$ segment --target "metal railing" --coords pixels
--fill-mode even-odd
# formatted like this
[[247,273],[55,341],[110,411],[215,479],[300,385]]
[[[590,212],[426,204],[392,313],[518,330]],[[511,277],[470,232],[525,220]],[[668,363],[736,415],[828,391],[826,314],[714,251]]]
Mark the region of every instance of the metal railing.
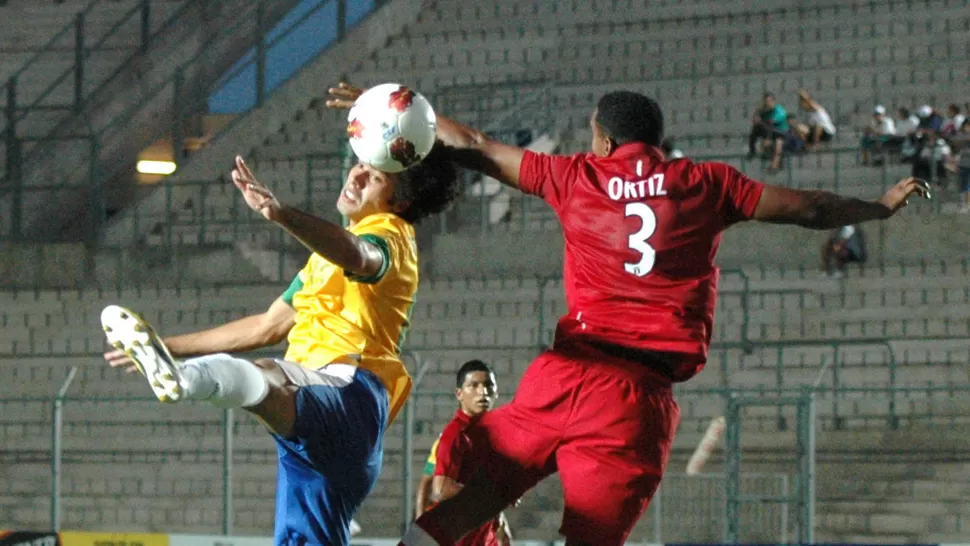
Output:
[[[129,248],[168,249],[168,255],[178,255],[178,248],[189,249],[214,244],[230,245],[240,241],[258,241],[275,252],[279,271],[287,270],[286,262],[306,257],[302,249],[286,243],[276,227],[266,222],[243,206],[227,176],[218,180],[165,181],[159,190],[160,197],[145,199],[118,218],[127,229],[114,228],[101,247],[100,259],[112,262]],[[505,231],[558,230],[558,221],[551,209],[538,199],[496,184],[494,191],[486,191],[484,183],[472,187],[482,191],[466,191],[450,209],[440,215],[430,228],[442,233],[457,231]],[[860,166],[857,161],[858,150],[847,149],[799,156],[786,162],[784,171],[767,181],[798,189],[825,189],[868,198],[877,196],[900,178],[909,174],[909,165],[885,164],[877,168]],[[283,201],[328,219],[339,219],[334,204],[342,186],[341,174],[346,157],[339,154],[307,154],[283,159],[257,158],[253,163],[257,172],[277,193]],[[762,163],[737,154],[697,158],[729,162],[754,177],[763,177]],[[505,139],[534,138],[553,130],[552,125],[541,125],[529,135],[510,131],[501,134]],[[913,204],[919,211],[933,214],[943,210],[942,192],[934,191],[934,202],[927,205]],[[115,269],[121,279],[126,266],[119,260]],[[500,207],[502,216],[495,219]]]
[[[248,502],[273,502],[272,476],[257,469],[274,467],[275,449],[257,422],[200,404],[160,405],[151,397],[86,394],[70,395],[69,388],[109,392],[103,380],[78,380],[72,371],[53,397],[1,398],[3,458],[20,471],[0,481],[0,497],[16,496],[33,505],[50,508],[46,518],[38,512],[18,523],[59,530],[67,512],[73,515],[102,507],[116,509],[119,496],[135,506],[177,500],[189,511],[221,501],[218,520],[189,524],[168,513],[172,521],[156,522],[174,533],[187,526],[208,525],[213,532],[233,534],[232,516],[240,511],[232,502],[243,494]],[[675,457],[659,495],[633,537],[650,537],[655,542],[718,540],[725,528],[741,529],[743,541],[772,542],[794,536],[791,494],[819,479],[813,475],[808,483],[798,469],[781,470],[780,462],[794,463],[793,455],[785,453],[790,439],[780,441],[773,454],[775,471],[763,476],[764,466],[743,473],[734,490],[728,489],[727,475],[718,473],[721,456],[716,456],[707,475],[685,477],[677,467],[680,455]],[[849,416],[849,431],[874,432],[893,430],[886,415],[874,413],[859,402],[875,402],[884,409],[892,399],[911,401],[915,408],[906,415],[907,431],[933,427],[942,432],[964,430],[970,420],[970,385],[928,386],[860,386],[843,384],[808,387],[818,407],[816,435],[823,440],[841,432],[827,425],[833,400],[855,408]],[[435,436],[454,413],[454,392],[418,390],[414,392],[401,418],[403,426],[391,428],[385,464],[390,470],[377,494],[385,507],[392,498],[401,503],[401,520],[382,522],[383,527],[368,532],[397,537],[400,522],[411,520],[414,471],[421,467]],[[705,414],[691,419],[704,424],[725,410],[730,400],[754,400],[767,408],[804,395],[806,386],[771,389],[681,389],[676,395],[682,406],[703,402],[709,408]],[[922,460],[940,450],[935,446],[913,444],[893,447],[855,445],[852,449],[901,461],[908,457]],[[560,511],[561,499],[554,478],[529,493],[518,511]],[[789,437],[790,427],[765,428],[742,406],[737,418],[744,434],[779,433],[778,439]],[[756,463],[757,446],[722,456]],[[149,523],[136,521],[132,512],[130,522],[125,515],[113,516],[114,524],[136,529]],[[964,460],[948,447],[944,459],[937,456],[932,460]],[[681,435],[693,432],[690,421],[681,426]],[[693,517],[686,519],[682,506],[691,505]],[[412,369],[428,369],[421,363]]]
[[[97,233],[105,221],[105,212],[99,189],[105,182],[104,173],[99,171],[101,141],[107,136],[131,123],[147,104],[161,101],[171,104],[172,117],[162,135],[170,138],[176,151],[182,151],[185,137],[184,116],[195,105],[209,97],[197,97],[189,87],[189,77],[215,62],[206,48],[202,48],[165,77],[153,83],[153,87],[137,101],[124,109],[99,126],[89,126],[88,134],[78,137],[92,150],[87,175],[68,185],[62,184],[22,187],[16,181],[6,190],[16,195],[10,218],[3,219],[8,225],[0,225],[0,239],[18,240],[20,220],[19,206],[29,195],[48,196],[60,191],[73,191],[83,187],[88,189],[90,215],[94,220],[92,235]],[[292,33],[315,21],[314,17],[330,12],[327,8],[336,7],[336,36],[333,41],[321,45],[321,51],[344,38],[350,27],[358,23],[366,16],[347,9],[347,0],[320,0],[272,39],[267,39],[265,23],[261,18],[265,16],[264,0],[260,0],[252,12],[255,22],[250,17],[238,17],[219,32],[226,35],[246,30],[254,24],[259,31],[254,54],[247,56],[222,78],[223,83],[235,79],[243,72],[255,68],[253,81],[255,102],[250,106],[259,107],[267,94],[296,75],[298,71],[290,73],[288,77],[268,82],[265,74],[268,56],[285,43]],[[9,163],[16,166],[36,158],[33,150],[29,156]],[[231,129],[244,116],[237,116],[234,120],[220,130],[220,134]],[[203,185],[197,182],[186,182],[186,186]],[[19,149],[15,141],[8,149],[15,150]],[[376,1],[373,8],[380,7],[384,2]],[[132,213],[121,212],[122,218]],[[17,134],[7,131],[15,139]]]

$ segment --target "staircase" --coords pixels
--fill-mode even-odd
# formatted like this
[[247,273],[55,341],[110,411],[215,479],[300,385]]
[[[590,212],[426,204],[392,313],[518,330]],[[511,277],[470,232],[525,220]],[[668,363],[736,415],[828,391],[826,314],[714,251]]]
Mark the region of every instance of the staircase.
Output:
[[[118,214],[103,231],[102,245],[106,248],[126,247],[146,240],[150,241],[149,232],[161,224],[169,224],[173,203],[183,203],[185,195],[200,195],[206,192],[211,196],[195,222],[208,222],[210,218],[236,216],[227,208],[239,203],[232,193],[234,189],[222,183],[236,154],[256,155],[267,134],[284,125],[320,95],[322,82],[335,82],[383,47],[390,36],[396,35],[420,13],[425,3],[420,0],[393,0],[384,3],[355,27],[348,29],[344,40],[333,43],[292,78],[268,96],[262,108],[256,108],[239,116],[223,131],[215,136],[206,147],[199,150],[180,164],[178,172],[159,185],[160,191],[153,191],[136,205]],[[206,242],[234,246],[252,259],[255,266],[275,281],[279,275],[278,252],[275,248],[275,228],[268,226],[273,232],[259,226],[246,227],[239,236],[250,241],[240,245],[237,238],[223,241],[215,223],[194,227],[190,224],[179,226],[180,234],[171,238],[171,242],[178,241],[184,233],[187,244],[202,239],[202,231],[219,236],[219,240]],[[331,183],[335,182],[344,158],[338,157],[315,162],[326,174],[325,178]],[[331,211],[333,202],[328,196],[312,201],[326,204]],[[295,261],[288,258],[283,271],[289,271]],[[246,215],[249,211],[244,208],[238,214]],[[215,209],[226,203],[226,209]],[[260,161],[258,172],[264,171]]]
[[[26,190],[22,196],[23,232],[33,240],[75,239],[86,236],[99,223],[105,196],[131,194],[133,167],[138,153],[157,140],[181,131],[188,114],[203,110],[208,93],[226,71],[252,46],[258,30],[271,28],[296,4],[297,0],[266,1],[264,9],[251,0],[226,0],[222,2],[188,2],[155,33],[145,49],[132,54],[109,79],[87,97],[76,113],[59,122],[38,145],[25,153],[21,177]],[[97,187],[90,186],[91,179],[100,181]],[[92,205],[79,207],[78,202]]]

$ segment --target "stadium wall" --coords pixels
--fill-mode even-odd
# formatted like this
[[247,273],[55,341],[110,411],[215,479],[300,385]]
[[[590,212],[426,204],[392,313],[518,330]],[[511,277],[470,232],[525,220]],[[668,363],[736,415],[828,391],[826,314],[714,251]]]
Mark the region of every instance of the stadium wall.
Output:
[[[503,275],[533,275],[541,271],[556,272],[562,270],[563,242],[561,231],[557,228],[543,231],[505,231],[498,229],[484,233],[461,232],[435,236],[430,262],[436,275],[460,276]],[[938,216],[905,211],[887,222],[865,224],[863,228],[866,236],[870,263],[917,262],[921,260],[949,260],[970,253],[970,240],[965,235],[970,232],[970,217],[954,215],[941,222]],[[723,268],[751,264],[768,264],[795,268],[801,266],[818,267],[821,259],[821,249],[828,233],[793,227],[768,226],[750,223],[733,227],[725,233],[717,260]],[[496,260],[494,256],[502,256],[502,260]]]

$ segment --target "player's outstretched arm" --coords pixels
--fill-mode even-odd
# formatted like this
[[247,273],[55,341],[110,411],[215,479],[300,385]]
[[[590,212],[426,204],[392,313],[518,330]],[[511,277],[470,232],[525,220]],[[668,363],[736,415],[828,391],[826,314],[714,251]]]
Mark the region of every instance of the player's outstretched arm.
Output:
[[826,230],[868,221],[886,219],[908,204],[908,200],[913,196],[929,198],[929,186],[925,181],[911,177],[902,180],[890,189],[879,200],[871,201],[837,195],[831,192],[794,190],[766,184],[752,219],[765,222],[781,224],[793,224],[812,229]]
[[[216,353],[238,353],[275,345],[283,341],[294,324],[295,310],[281,298],[277,298],[264,313],[253,315],[213,328],[194,333],[165,338],[164,342],[175,357],[181,358]],[[130,372],[138,371],[130,360],[122,351],[112,351],[105,354],[105,358],[112,367],[123,368]]]
[[[454,159],[460,166],[489,176],[511,187],[518,189],[519,172],[525,150],[493,140],[483,133],[444,116],[440,112],[436,112],[437,128],[437,137],[446,145],[454,149]],[[338,86],[329,89],[330,98],[327,102],[328,107],[336,109],[350,109],[356,100],[364,91],[342,81]]]
[[320,255],[330,262],[348,272],[364,277],[376,275],[384,265],[384,256],[378,248],[352,233],[341,226],[280,203],[266,186],[259,182],[241,157],[236,156],[236,168],[232,172],[233,182],[242,194],[246,202],[252,209],[283,228],[311,251]]

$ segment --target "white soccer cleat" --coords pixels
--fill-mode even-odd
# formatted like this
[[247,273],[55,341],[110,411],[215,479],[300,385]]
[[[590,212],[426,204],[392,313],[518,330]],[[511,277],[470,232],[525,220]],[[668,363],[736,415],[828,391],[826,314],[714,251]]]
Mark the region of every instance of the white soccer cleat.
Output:
[[157,398],[163,402],[176,402],[182,399],[184,391],[181,381],[177,362],[163,342],[161,338],[149,324],[136,314],[122,307],[113,305],[105,308],[101,315],[101,322],[109,343],[112,347],[125,353],[135,364],[141,373],[147,378]]

